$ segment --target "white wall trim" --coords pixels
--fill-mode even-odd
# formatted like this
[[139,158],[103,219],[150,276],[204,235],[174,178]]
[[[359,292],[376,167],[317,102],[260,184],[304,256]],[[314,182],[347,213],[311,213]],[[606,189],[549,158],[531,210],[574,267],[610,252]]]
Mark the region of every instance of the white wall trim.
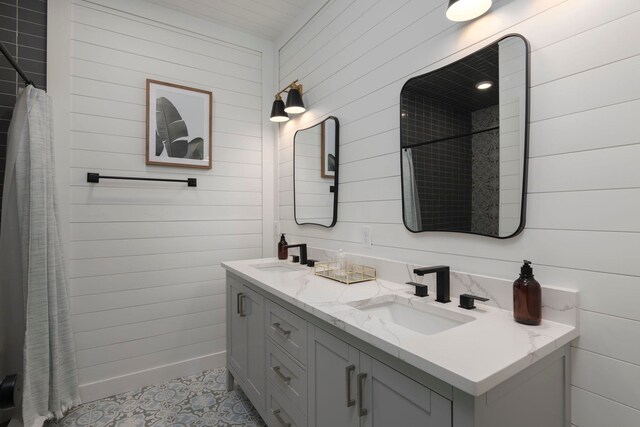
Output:
[[[222,42],[235,44],[241,47],[252,49],[262,52],[265,46],[273,43],[253,35],[236,30],[226,26],[189,15],[172,9],[168,9],[156,4],[144,1],[116,0],[101,0],[97,1],[85,0],[98,6],[124,12],[130,15],[164,24],[168,27],[172,27],[179,31],[187,31],[191,33],[201,34],[211,38],[217,39]],[[162,11],[170,11],[172,22],[167,22]]]
[[48,29],[47,40],[47,91],[52,99],[53,109],[53,133],[56,179],[59,213],[59,226],[64,254],[65,270],[69,273],[69,244],[70,226],[69,222],[70,208],[70,135],[71,52],[70,46],[71,32],[70,20],[71,14],[71,0],[59,0],[54,2],[49,2],[47,10]]
[[263,200],[263,257],[274,256],[276,247],[276,237],[273,231],[273,226],[277,218],[278,204],[276,197],[278,191],[277,182],[277,159],[278,147],[277,143],[278,137],[278,126],[270,121],[269,116],[274,95],[278,91],[277,84],[276,62],[275,58],[276,52],[273,44],[269,44],[262,53],[262,140],[263,150],[262,154]]
[[79,388],[82,402],[88,402],[110,396],[140,387],[140,384],[153,384],[168,381],[172,379],[199,373],[203,371],[225,366],[226,356],[226,351],[212,354],[178,362],[176,363],[154,367],[150,369],[136,372],[121,376],[110,378],[100,381],[81,385]]

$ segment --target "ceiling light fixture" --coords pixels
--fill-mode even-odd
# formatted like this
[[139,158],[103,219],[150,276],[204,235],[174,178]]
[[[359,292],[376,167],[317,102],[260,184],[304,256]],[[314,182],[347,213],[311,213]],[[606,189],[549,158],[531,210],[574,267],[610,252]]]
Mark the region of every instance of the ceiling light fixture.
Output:
[[469,21],[478,17],[488,11],[492,4],[492,0],[449,0],[449,4],[446,13],[447,18],[452,21],[457,22]]
[[478,82],[475,86],[478,90],[486,90],[492,87],[493,86],[493,82],[489,81],[480,81],[482,82]]
[[[302,91],[303,89],[301,84],[297,84],[298,80],[297,79],[275,95],[275,99],[273,103],[270,118],[271,121],[276,122],[285,122],[289,120],[289,114],[298,114],[306,111],[302,97]],[[282,101],[281,93],[288,93],[286,104]]]

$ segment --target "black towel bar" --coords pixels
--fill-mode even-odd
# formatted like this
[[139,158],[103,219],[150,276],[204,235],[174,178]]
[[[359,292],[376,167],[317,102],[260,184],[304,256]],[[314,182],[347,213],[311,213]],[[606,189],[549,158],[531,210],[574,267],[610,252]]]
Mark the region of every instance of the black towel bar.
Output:
[[93,173],[89,172],[87,175],[87,182],[94,183],[99,183],[101,179],[111,179],[130,180],[147,181],[170,182],[174,182],[187,183],[189,187],[197,187],[197,178],[188,178],[185,180],[172,179],[154,178],[131,177],[115,176],[105,176],[98,173]]

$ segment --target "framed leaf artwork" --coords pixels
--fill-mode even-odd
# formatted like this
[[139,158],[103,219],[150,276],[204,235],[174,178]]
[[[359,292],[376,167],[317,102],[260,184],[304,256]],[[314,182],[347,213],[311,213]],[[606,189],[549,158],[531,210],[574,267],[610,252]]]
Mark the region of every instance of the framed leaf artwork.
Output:
[[212,92],[154,80],[146,79],[147,103],[147,113],[146,164],[211,169],[212,165]]

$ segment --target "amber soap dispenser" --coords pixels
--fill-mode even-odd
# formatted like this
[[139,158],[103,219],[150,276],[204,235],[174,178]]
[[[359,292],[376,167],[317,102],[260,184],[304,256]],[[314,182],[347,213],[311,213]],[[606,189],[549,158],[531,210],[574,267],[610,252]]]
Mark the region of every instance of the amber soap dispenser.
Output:
[[281,238],[277,246],[278,255],[278,259],[282,260],[286,260],[288,257],[288,251],[286,247],[288,244],[286,240],[285,239],[285,235],[286,234],[282,233]]
[[519,278],[513,283],[513,296],[514,306],[513,310],[514,318],[517,322],[529,325],[539,325],[541,322],[541,286],[534,278],[533,272],[530,261],[524,260]]

